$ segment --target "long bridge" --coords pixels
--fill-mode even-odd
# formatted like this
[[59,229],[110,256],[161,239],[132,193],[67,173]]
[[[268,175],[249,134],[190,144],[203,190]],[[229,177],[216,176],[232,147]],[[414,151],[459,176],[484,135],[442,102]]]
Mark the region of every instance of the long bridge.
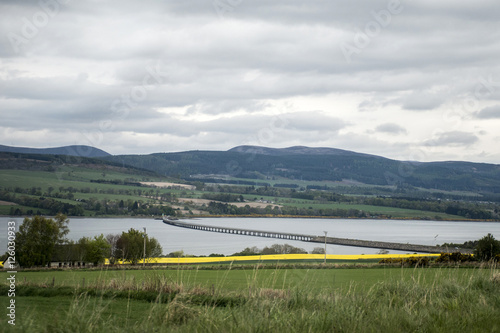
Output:
[[[205,225],[190,223],[172,219],[168,217],[163,217],[163,222],[170,225],[180,227],[204,231],[232,234],[239,235],[262,237],[301,241],[308,242],[333,244],[338,245],[374,248],[414,252],[432,253],[449,252],[447,248],[432,246],[402,243],[371,241],[352,239],[310,235],[280,232],[256,230]],[[462,249],[454,249],[454,251],[458,251],[465,253],[469,251]]]

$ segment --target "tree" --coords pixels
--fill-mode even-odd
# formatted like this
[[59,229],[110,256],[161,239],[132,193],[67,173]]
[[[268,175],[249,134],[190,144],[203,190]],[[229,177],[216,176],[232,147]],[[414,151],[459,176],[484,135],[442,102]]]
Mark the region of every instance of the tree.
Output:
[[114,264],[116,260],[116,258],[120,257],[119,253],[119,249],[117,245],[118,240],[121,236],[117,234],[109,234],[105,236],[108,243],[109,245],[110,243],[110,254],[109,258],[110,264]]
[[132,264],[136,264],[144,255],[144,236],[146,239],[146,258],[160,256],[162,253],[162,249],[160,244],[155,238],[151,238],[146,234],[132,228],[127,232],[123,232],[116,244],[118,251],[118,257],[124,260],[129,260]]
[[45,266],[51,261],[56,245],[62,245],[67,241],[65,237],[69,231],[67,225],[69,222],[65,215],[57,214],[54,219],[35,216],[32,218],[25,218],[16,235],[17,255],[17,260],[20,266],[24,267],[39,266]]
[[162,255],[162,248],[157,239],[147,237],[146,240],[146,256],[147,258],[151,258],[158,257]]
[[259,249],[255,246],[251,247],[246,247],[243,251],[232,254],[232,256],[246,256],[257,255],[261,254],[261,250]]
[[475,248],[474,253],[477,259],[487,261],[491,259],[495,258],[496,255],[500,254],[500,241],[495,240],[492,234],[488,233],[488,234],[479,240]]
[[302,248],[295,247],[291,245],[287,244],[274,244],[270,247],[265,247],[261,252],[263,255],[268,254],[307,254],[307,251],[306,251]]
[[314,254],[325,254],[325,249],[322,247],[314,247],[314,248],[311,253]]
[[78,243],[83,261],[87,262],[91,262],[95,265],[104,263],[105,258],[109,257],[110,253],[111,245],[104,236],[102,233],[100,236],[96,236],[92,239],[88,237],[84,237],[79,240]]
[[142,234],[137,230],[132,228],[127,232],[122,232],[122,234],[117,241],[117,246],[119,253],[118,257],[124,260],[131,260],[132,264],[136,264],[138,260],[142,257],[143,247],[143,242],[144,240]]

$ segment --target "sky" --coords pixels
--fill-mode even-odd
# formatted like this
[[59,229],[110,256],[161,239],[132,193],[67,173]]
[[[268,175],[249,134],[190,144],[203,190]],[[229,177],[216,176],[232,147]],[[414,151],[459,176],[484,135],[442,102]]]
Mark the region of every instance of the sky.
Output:
[[418,161],[462,160],[500,164],[500,3],[496,0],[389,1],[207,0],[84,1],[68,0],[1,0],[0,8],[0,145],[44,148],[78,144],[94,146],[113,154],[143,154],[192,150],[226,150],[239,145],[255,145],[278,148],[294,146],[331,147],[384,156],[392,159]]

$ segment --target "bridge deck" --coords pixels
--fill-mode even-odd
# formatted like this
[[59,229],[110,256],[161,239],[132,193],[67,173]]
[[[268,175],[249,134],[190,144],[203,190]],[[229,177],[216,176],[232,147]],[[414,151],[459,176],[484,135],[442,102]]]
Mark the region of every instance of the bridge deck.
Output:
[[[164,217],[163,222],[170,225],[198,230],[222,233],[251,236],[272,238],[302,241],[320,243],[325,243],[325,237],[309,235],[278,232],[244,229],[196,224],[169,219]],[[397,250],[402,251],[417,252],[432,253],[449,252],[448,249],[433,246],[387,242],[371,241],[353,239],[326,237],[326,243],[331,244],[349,246]],[[466,253],[466,250],[462,250],[461,253]]]

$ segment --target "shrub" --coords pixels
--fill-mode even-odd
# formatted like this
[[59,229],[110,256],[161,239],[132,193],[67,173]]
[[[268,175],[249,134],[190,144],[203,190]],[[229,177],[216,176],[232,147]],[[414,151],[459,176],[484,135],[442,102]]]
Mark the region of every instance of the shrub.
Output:
[[451,262],[456,263],[474,261],[475,259],[472,254],[464,254],[459,252],[455,252],[453,253],[441,253],[439,257],[437,258],[436,258],[435,262],[440,263],[447,263]]
[[500,241],[495,240],[492,234],[488,233],[488,234],[479,240],[476,247],[474,252],[478,260],[489,261],[487,260],[495,259],[500,253]]
[[400,264],[403,266],[410,266],[414,267],[421,266],[428,266],[430,262],[430,258],[428,257],[409,257],[407,258],[386,258],[379,261],[380,264]]

